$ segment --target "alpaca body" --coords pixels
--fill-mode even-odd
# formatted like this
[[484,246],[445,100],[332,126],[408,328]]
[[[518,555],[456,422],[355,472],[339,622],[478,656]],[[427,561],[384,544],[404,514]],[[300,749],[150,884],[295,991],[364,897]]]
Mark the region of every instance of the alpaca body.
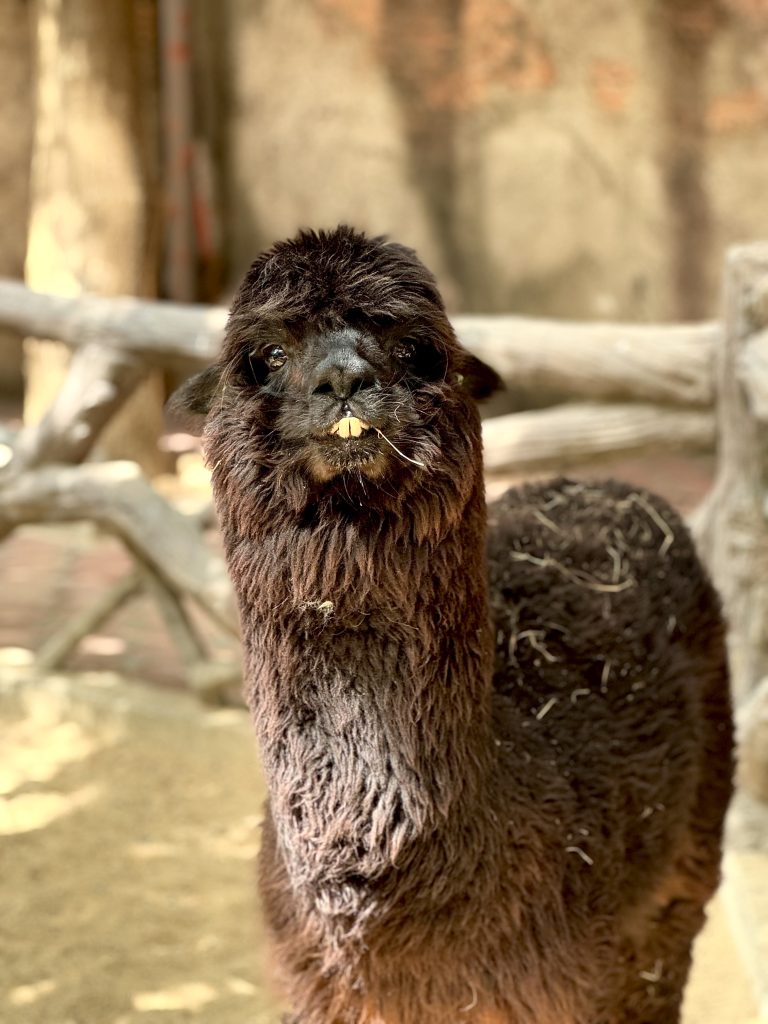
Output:
[[254,263],[235,299],[221,361],[183,389],[182,405],[207,417],[205,440],[228,563],[240,605],[248,698],[261,748],[269,790],[260,864],[262,898],[279,969],[299,1024],[676,1024],[692,945],[718,878],[722,821],[731,785],[731,740],[723,631],[717,600],[679,518],[660,499],[617,483],[589,487],[562,480],[509,492],[487,512],[484,498],[480,423],[476,402],[499,382],[495,374],[458,345],[432,278],[411,251],[342,228],[281,243]]
[[[274,824],[266,831],[262,875],[268,917],[292,991],[307,1007],[297,1020],[430,1024],[444,1021],[621,1024],[676,1021],[691,940],[702,924],[704,905],[717,885],[722,821],[730,790],[728,705],[722,629],[716,601],[678,516],[646,492],[614,483],[591,487],[560,481],[510,492],[491,509],[490,592],[497,653],[492,690],[457,710],[458,733],[450,737],[428,721],[431,687],[450,685],[453,657],[462,657],[470,610],[478,606],[478,593],[466,591],[470,522],[449,541],[457,570],[442,595],[417,577],[403,607],[375,582],[361,579],[332,610],[311,605],[298,615],[316,658],[302,677],[288,671],[305,697],[298,717],[294,701],[277,732],[265,728],[261,711],[265,686],[284,686],[274,662],[264,659],[269,625],[252,638],[261,669],[251,675],[250,698],[273,791]],[[413,630],[431,639],[420,672],[412,657]],[[371,658],[382,667],[390,690],[367,688]],[[413,694],[409,717],[399,715],[404,687]],[[445,632],[437,645],[436,608]]]

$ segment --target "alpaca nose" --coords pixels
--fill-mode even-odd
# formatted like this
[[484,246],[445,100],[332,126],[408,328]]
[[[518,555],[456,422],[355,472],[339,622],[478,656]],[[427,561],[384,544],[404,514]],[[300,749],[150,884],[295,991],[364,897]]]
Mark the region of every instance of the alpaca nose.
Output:
[[350,350],[332,352],[317,367],[312,394],[322,394],[333,395],[341,399],[347,399],[361,391],[371,387],[375,384],[375,374],[372,366],[355,352]]

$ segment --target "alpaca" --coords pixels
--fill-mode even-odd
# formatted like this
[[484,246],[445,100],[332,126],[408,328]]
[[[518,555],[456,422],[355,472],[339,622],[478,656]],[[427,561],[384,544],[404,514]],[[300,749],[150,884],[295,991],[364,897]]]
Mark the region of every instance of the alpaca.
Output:
[[666,1024],[677,1021],[694,938],[718,881],[722,822],[731,787],[731,733],[723,625],[717,600],[681,520],[659,497],[621,483],[583,484],[562,479],[515,489],[486,509],[477,401],[498,387],[498,376],[457,342],[432,275],[410,249],[342,227],[277,244],[253,263],[234,301],[219,361],[184,386],[173,404],[204,423],[204,440],[227,558],[241,613],[247,698],[260,743],[269,792],[260,857],[260,888],[269,932],[296,1024]]

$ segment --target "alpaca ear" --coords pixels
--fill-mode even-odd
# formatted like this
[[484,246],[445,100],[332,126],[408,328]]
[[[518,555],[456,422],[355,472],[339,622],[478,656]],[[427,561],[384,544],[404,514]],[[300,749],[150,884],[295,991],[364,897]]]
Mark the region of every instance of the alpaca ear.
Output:
[[209,412],[219,385],[221,374],[221,367],[213,365],[186,380],[170,397],[165,406],[166,412],[173,423],[193,434],[201,434],[205,420]]
[[467,353],[462,361],[459,374],[457,376],[462,387],[476,400],[482,400],[488,398],[497,391],[505,389],[504,383],[498,374],[488,365],[476,357]]

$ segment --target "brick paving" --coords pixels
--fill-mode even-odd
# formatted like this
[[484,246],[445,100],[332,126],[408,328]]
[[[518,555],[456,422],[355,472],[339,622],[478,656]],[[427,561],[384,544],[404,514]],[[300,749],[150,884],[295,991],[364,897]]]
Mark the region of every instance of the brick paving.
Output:
[[[73,615],[88,607],[106,589],[131,570],[133,562],[120,543],[88,526],[25,527],[19,530],[0,547],[0,578],[3,582],[3,593],[0,599],[0,647],[11,646],[35,650]],[[78,670],[110,668],[162,686],[181,686],[182,666],[178,655],[166,633],[159,613],[148,596],[139,595],[126,605],[84,642],[68,661],[67,668]]]

